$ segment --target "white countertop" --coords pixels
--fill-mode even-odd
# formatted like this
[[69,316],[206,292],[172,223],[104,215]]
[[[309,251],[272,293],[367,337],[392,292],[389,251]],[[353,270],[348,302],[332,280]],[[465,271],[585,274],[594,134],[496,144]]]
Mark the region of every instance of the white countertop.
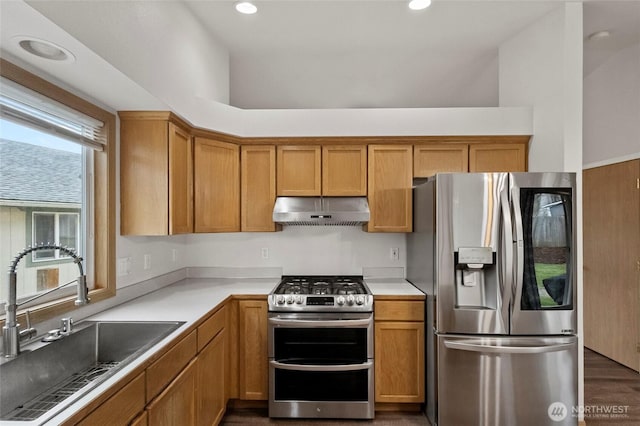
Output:
[[424,293],[407,281],[403,279],[393,278],[379,278],[371,279],[369,278],[364,280],[374,296],[420,296],[425,297]]
[[[233,278],[190,278],[182,280],[158,290],[99,313],[86,319],[97,321],[184,321],[185,323],[145,353],[124,367],[117,373],[73,403],[66,406],[61,404],[59,413],[45,422],[47,424],[58,424],[65,420],[115,384],[129,373],[148,360],[159,350],[164,347],[231,295],[251,295],[264,296],[270,293],[279,282],[279,278],[253,278],[249,279]],[[374,296],[390,295],[405,296],[425,296],[419,290],[403,279],[392,278],[388,279],[377,278],[364,280]],[[24,425],[44,424],[40,422],[0,422],[4,425]]]

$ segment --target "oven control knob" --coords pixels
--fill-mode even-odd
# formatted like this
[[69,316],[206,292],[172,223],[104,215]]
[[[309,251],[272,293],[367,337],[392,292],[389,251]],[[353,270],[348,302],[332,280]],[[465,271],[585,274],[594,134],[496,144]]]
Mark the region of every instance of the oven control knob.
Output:
[[363,305],[365,301],[365,300],[364,296],[360,295],[356,297],[356,304],[359,305]]
[[344,296],[338,296],[336,300],[337,304],[341,306],[344,305],[345,301],[345,300]]
[[292,304],[294,300],[293,301],[293,296],[291,295],[287,295],[286,298],[286,303],[288,304]]
[[295,298],[295,303],[298,304],[302,304],[303,301],[302,296],[298,295],[296,295]]
[[278,295],[276,298],[276,303],[281,305],[285,303],[285,299],[283,295]]
[[346,300],[348,305],[353,305],[355,301],[355,297],[352,295],[348,295]]

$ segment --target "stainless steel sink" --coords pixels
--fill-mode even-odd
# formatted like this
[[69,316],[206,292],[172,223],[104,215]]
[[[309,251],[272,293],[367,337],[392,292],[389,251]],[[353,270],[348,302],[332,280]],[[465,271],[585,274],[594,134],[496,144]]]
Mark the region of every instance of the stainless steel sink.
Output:
[[55,408],[62,404],[68,405],[114,374],[183,324],[183,322],[101,322],[85,321],[77,325],[73,334],[59,340],[45,344],[38,342],[25,346],[22,353],[16,358],[3,362],[0,367],[0,420],[34,420],[52,413]]

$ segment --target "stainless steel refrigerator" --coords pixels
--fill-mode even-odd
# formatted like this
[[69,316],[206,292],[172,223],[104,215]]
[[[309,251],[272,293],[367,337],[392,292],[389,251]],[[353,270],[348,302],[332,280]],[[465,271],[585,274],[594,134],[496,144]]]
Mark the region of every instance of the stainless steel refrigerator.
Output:
[[577,419],[573,412],[577,404],[577,342],[575,232],[576,214],[575,173],[446,173],[439,174],[414,188],[414,231],[407,238],[407,279],[427,294],[426,325],[426,410],[431,423],[443,426],[478,425],[576,425]]

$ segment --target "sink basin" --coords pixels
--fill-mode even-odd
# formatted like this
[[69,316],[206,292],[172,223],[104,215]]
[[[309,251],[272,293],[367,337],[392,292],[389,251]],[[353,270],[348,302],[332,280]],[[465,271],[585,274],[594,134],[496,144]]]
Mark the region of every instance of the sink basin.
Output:
[[54,409],[61,404],[68,405],[114,374],[183,324],[183,322],[103,322],[85,321],[76,325],[73,334],[56,341],[45,344],[38,342],[25,346],[22,353],[16,358],[3,362],[0,367],[0,420],[34,420],[52,413]]

